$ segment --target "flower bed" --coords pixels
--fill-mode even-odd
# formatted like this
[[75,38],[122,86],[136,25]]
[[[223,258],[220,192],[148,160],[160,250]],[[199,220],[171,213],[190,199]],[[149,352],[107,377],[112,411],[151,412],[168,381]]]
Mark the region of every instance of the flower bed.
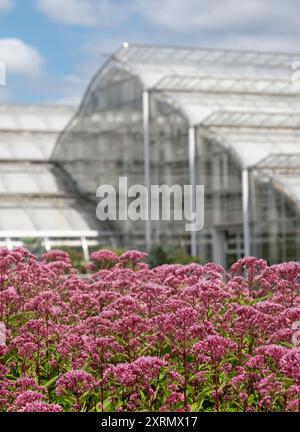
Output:
[[151,270],[142,261],[146,254],[136,251],[128,251],[119,257],[111,251],[100,251],[93,254],[89,269],[92,274],[89,279],[81,279],[71,264],[68,255],[62,251],[50,251],[44,255],[43,262],[39,262],[27,250],[18,248],[12,251],[0,249],[0,319],[2,323],[0,345],[0,411],[228,411],[300,411],[300,263],[285,263],[269,267],[264,260],[250,257],[239,260],[227,274],[221,266],[213,264],[164,265]]

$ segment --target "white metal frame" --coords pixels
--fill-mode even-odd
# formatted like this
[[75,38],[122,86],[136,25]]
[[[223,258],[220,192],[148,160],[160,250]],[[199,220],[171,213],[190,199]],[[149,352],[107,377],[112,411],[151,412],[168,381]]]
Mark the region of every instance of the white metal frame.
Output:
[[[59,245],[62,245],[68,242],[69,239],[78,240],[78,244],[82,247],[83,254],[86,261],[90,260],[89,259],[89,246],[94,244],[94,240],[100,237],[100,233],[97,231],[0,231],[0,243],[4,243],[8,249],[12,250],[14,246],[18,246],[23,244],[23,240],[27,238],[42,239],[45,250],[48,251],[59,241]],[[102,237],[104,233],[101,232]],[[12,239],[19,239],[15,240]]]
[[242,172],[242,196],[243,218],[243,224],[244,246],[244,254],[245,256],[249,256],[251,252],[250,251],[250,238],[249,215],[249,173],[248,169],[243,169]]
[[[192,195],[190,198],[191,214],[196,208],[196,168],[195,161],[196,153],[195,155],[196,149],[196,134],[195,127],[191,126],[189,128],[188,140],[189,164],[189,169],[190,183],[192,191]],[[197,256],[197,235],[196,231],[191,231],[191,256]]]
[[145,241],[147,250],[150,250],[151,244],[151,231],[150,208],[150,193],[151,185],[150,162],[150,129],[149,125],[150,119],[150,96],[149,91],[145,90],[143,92],[143,123],[144,145],[144,182],[148,193],[147,197],[145,213]]

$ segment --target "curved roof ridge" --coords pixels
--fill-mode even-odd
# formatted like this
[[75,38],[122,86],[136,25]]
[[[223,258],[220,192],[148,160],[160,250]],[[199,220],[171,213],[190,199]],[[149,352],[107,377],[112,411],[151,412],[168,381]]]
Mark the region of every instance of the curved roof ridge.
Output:
[[229,52],[238,53],[260,54],[264,54],[296,56],[300,57],[300,52],[277,51],[267,50],[254,50],[230,48],[226,48],[203,46],[199,47],[195,46],[173,45],[169,44],[164,45],[152,44],[139,43],[133,42],[129,42],[128,47],[123,45],[116,50],[116,53],[124,49],[127,49],[131,47],[138,48],[143,48],[167,49],[181,50],[202,51],[215,51],[227,53]]

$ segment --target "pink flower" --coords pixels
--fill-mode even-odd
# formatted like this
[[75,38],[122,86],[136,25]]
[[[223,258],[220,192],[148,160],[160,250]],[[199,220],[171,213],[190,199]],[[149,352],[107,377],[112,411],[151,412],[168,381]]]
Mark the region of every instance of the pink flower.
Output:
[[235,343],[230,340],[221,336],[213,335],[209,336],[204,340],[195,344],[192,349],[199,354],[203,354],[210,357],[214,364],[215,363],[220,362],[227,354],[234,351],[237,347]]
[[45,402],[42,402],[37,401],[30,403],[26,404],[23,408],[18,411],[23,412],[62,412],[63,410],[61,406],[56,404],[49,404]]
[[297,384],[300,385],[300,347],[299,347],[292,349],[280,359],[280,367],[282,372],[286,375],[294,379]]
[[27,404],[31,404],[35,402],[44,402],[44,399],[45,395],[40,393],[35,392],[31,390],[28,390],[24,392],[19,394],[18,394],[9,410],[12,411],[20,411],[24,408],[25,408]]
[[158,377],[159,374],[162,367],[166,366],[166,362],[160,358],[148,356],[144,356],[139,358],[131,363],[125,363],[116,365],[111,367],[107,370],[106,375],[111,374],[115,379],[118,382],[122,385],[129,387],[139,382],[139,384],[145,386],[149,386],[152,380]]
[[96,382],[92,375],[82,370],[73,370],[63,374],[63,375],[59,377],[56,383],[56,393],[59,395],[63,395],[66,393],[71,393],[75,395],[83,395],[85,392],[90,391],[96,386]]
[[148,254],[147,253],[135,250],[129,250],[125,252],[120,256],[120,261],[124,266],[128,265],[132,267],[134,269],[137,267],[138,263],[138,262],[147,257]]
[[42,317],[50,318],[51,317],[53,318],[64,313],[66,313],[67,309],[67,305],[63,302],[62,302],[60,297],[58,293],[51,291],[44,291],[36,296],[27,301],[24,307],[25,310],[30,311],[35,311]]
[[265,359],[263,355],[256,355],[252,357],[251,357],[248,362],[247,365],[251,368],[257,368],[261,369],[265,367]]
[[62,250],[57,250],[53,249],[43,254],[42,258],[43,260],[43,262],[48,263],[60,261],[70,264],[71,263],[69,254],[66,252]]
[[0,292],[0,316],[5,317],[5,316],[9,316],[17,312],[22,304],[22,297],[19,295],[14,287],[10,286]]
[[256,258],[257,257],[252,257],[248,256],[240,259],[232,265],[231,270],[231,275],[235,277],[236,276],[241,276],[245,280],[247,284],[249,289],[253,295],[257,295],[261,293],[262,286],[260,282],[263,277],[264,272],[267,268],[267,263],[265,260]]
[[93,263],[88,264],[87,268],[92,271],[96,271],[101,269],[110,268],[112,267],[119,262],[119,258],[117,254],[115,252],[108,250],[100,250],[102,251],[98,251],[91,254],[90,259]]
[[169,405],[174,405],[180,402],[183,402],[184,400],[184,395],[182,393],[178,392],[173,392],[167,399],[166,403]]
[[264,356],[264,358],[268,359],[272,359],[275,363],[278,366],[283,356],[286,355],[289,350],[283,346],[272,344],[264,346],[261,346],[256,349],[256,352]]

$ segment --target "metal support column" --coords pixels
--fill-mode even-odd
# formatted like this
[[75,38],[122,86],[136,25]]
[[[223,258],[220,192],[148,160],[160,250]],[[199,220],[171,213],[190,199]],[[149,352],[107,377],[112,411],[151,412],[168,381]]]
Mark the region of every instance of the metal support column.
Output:
[[[192,195],[190,201],[191,209],[191,213],[196,210],[196,177],[195,154],[196,138],[195,131],[195,127],[191,126],[189,129],[188,141],[189,149],[189,174],[190,184],[192,188]],[[190,235],[191,235],[190,242],[191,240],[191,256],[197,256],[197,235],[196,231],[191,231]]]
[[13,248],[13,244],[11,238],[7,237],[9,238],[6,238],[6,245],[7,249],[12,250]]
[[144,90],[143,93],[143,122],[144,144],[144,182],[148,193],[147,196],[145,214],[145,242],[147,250],[150,250],[151,244],[151,231],[150,208],[150,192],[151,188],[150,165],[150,132],[149,128],[150,114],[150,96],[149,91]]
[[51,242],[49,238],[47,237],[45,237],[44,240],[44,245],[46,252],[50,251],[51,249]]
[[247,169],[243,169],[242,172],[242,192],[243,214],[243,226],[244,248],[244,256],[249,256],[250,254],[250,242],[249,219],[249,208],[250,210],[249,201],[249,173]]

